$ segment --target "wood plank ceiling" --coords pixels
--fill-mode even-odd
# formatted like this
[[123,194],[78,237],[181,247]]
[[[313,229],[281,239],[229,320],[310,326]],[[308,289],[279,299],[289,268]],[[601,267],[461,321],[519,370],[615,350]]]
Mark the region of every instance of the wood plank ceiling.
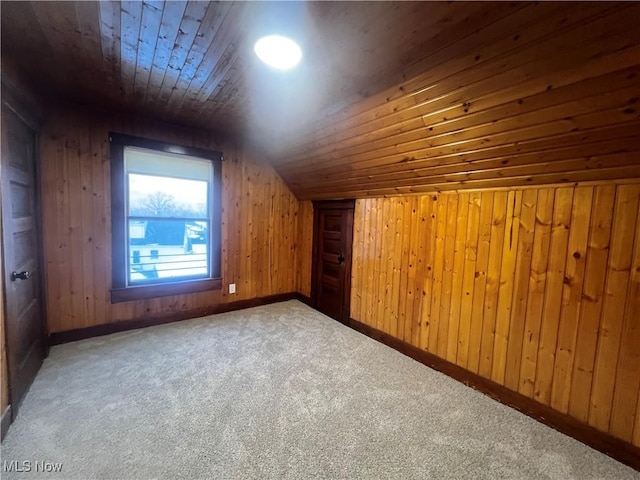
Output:
[[[242,131],[248,126],[271,125],[311,118],[317,109],[353,95],[366,95],[373,85],[370,80],[384,81],[385,76],[418,57],[432,37],[472,15],[496,15],[498,9],[476,4],[357,2],[167,2],[147,0],[141,1],[106,2],[2,2],[2,53],[15,59],[34,80],[61,95],[82,102],[140,111],[172,121],[208,128]],[[259,64],[252,50],[255,40],[265,33],[275,31],[287,33],[299,40],[304,50],[304,61],[298,69],[287,74],[279,74]],[[506,5],[499,10],[509,11],[518,7]]]
[[[300,199],[376,196],[441,190],[640,176],[637,136],[640,132],[637,106],[640,66],[639,3],[365,2],[144,2],[2,2],[2,54],[50,98],[59,97],[90,105],[145,114],[172,122],[243,135],[258,145]],[[303,45],[303,63],[291,73],[277,73],[258,63],[251,46],[260,35],[275,31],[290,34]]]

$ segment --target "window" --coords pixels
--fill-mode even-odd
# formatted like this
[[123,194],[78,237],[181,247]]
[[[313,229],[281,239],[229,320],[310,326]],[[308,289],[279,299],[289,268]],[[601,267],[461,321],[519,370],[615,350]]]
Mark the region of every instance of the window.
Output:
[[113,287],[111,293],[111,302],[116,302],[202,291],[221,288],[220,269],[221,185],[222,153],[174,145],[114,133],[110,135],[111,149],[112,235],[112,251]]

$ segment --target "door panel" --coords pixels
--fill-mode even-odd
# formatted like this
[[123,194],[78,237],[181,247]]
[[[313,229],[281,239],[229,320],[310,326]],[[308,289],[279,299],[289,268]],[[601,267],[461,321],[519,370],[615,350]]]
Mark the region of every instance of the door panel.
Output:
[[352,235],[354,202],[315,202],[314,207],[314,252],[312,282],[312,302],[315,308],[333,318],[347,324],[349,317]]
[[4,260],[5,313],[10,394],[12,413],[14,417],[44,358],[44,326],[40,293],[41,279],[36,193],[35,134],[25,123],[4,105],[2,111],[2,235]]

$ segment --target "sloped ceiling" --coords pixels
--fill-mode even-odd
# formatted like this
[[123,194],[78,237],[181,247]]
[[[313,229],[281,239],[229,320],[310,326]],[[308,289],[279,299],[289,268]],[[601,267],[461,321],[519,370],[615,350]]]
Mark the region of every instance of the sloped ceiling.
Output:
[[[640,5],[636,3],[364,2],[141,2],[2,2],[2,55],[9,58],[48,96],[149,115],[172,122],[243,135],[263,151],[299,198],[346,198],[466,188],[478,188],[640,176],[637,139],[640,129],[637,108],[640,55]],[[290,73],[277,73],[257,62],[251,47],[260,35],[277,30],[299,39],[305,53],[301,66]]]

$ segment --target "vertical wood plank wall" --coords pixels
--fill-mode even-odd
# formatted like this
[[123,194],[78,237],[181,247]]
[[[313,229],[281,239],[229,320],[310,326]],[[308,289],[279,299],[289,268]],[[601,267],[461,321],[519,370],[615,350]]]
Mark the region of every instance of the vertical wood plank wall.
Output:
[[311,292],[311,277],[312,255],[313,231],[313,206],[311,201],[301,201],[299,204],[298,225],[297,250],[297,291],[310,298]]
[[[182,310],[190,310],[238,300],[309,289],[311,244],[298,229],[299,202],[271,167],[259,161],[259,156],[236,142],[213,138],[213,134],[120,115],[86,112],[70,107],[60,107],[49,115],[41,139],[46,286],[49,332],[57,332],[124,320],[158,316]],[[223,290],[114,304],[110,304],[111,266],[109,131],[222,151],[224,155],[223,170],[222,263]],[[229,283],[237,283],[237,294],[228,295]]]
[[353,261],[352,318],[383,331],[621,439],[640,447],[640,183],[613,184],[567,187],[550,187],[366,199],[356,201]]

